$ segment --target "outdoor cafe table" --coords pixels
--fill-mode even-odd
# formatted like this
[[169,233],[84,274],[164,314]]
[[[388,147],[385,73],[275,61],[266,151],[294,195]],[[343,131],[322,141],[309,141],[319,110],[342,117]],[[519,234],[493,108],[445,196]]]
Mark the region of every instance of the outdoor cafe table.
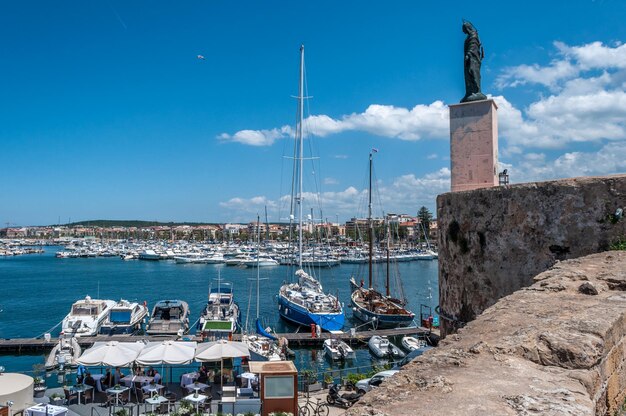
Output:
[[157,392],[165,386],[158,384],[148,384],[142,387],[142,388],[144,392],[152,394],[152,393]]
[[168,403],[168,414],[169,412],[169,400],[165,397],[158,395],[160,396],[157,396],[151,397],[145,400],[146,403],[151,404],[152,408],[152,413],[154,413],[154,409],[155,405],[158,405],[167,401]]
[[51,405],[38,404],[40,405],[33,406],[25,410],[25,414],[28,416],[66,416],[68,408],[64,407]]
[[122,381],[129,387],[131,387],[131,384],[134,383],[138,382],[142,384],[145,384],[153,381],[154,377],[143,376],[129,375],[124,377],[120,380]]
[[184,399],[195,403],[196,405],[196,414],[198,411],[199,407],[199,403],[204,402],[208,397],[208,396],[200,394],[194,394],[187,395]]
[[192,383],[185,386],[184,387],[188,390],[195,390],[195,392],[202,391],[203,391],[209,387],[207,384],[201,383]]
[[81,393],[83,393],[89,390],[93,389],[93,387],[85,384],[78,384],[70,388],[75,392],[77,392],[78,396],[78,401],[79,405],[81,402],[80,397],[81,399]]
[[111,394],[115,394],[116,404],[121,404],[119,399],[119,395],[124,392],[130,389],[128,388],[130,387],[121,386],[119,387],[113,387],[106,390],[107,393]]
[[101,392],[103,391],[102,388],[101,380],[103,379],[105,375],[103,374],[94,374],[92,377],[96,383],[96,387],[97,391]]
[[197,372],[190,372],[192,373],[188,373],[182,374],[181,379],[181,387],[184,387],[189,384],[193,383],[195,379],[199,377],[199,373]]

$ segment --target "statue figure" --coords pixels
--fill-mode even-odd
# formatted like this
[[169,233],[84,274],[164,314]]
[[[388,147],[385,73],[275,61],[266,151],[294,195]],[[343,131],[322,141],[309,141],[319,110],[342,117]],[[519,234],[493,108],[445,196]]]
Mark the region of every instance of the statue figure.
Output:
[[469,21],[463,20],[462,30],[467,36],[464,45],[464,72],[466,93],[461,102],[468,102],[488,99],[481,91],[481,79],[480,74],[481,62],[484,57],[484,51],[480,42],[476,28]]

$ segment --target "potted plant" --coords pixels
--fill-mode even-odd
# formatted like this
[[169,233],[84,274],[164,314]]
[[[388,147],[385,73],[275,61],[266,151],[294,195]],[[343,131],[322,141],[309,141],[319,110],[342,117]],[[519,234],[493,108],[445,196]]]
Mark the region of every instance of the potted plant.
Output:
[[326,389],[331,385],[334,384],[334,380],[332,376],[330,374],[326,374],[323,381],[323,388]]
[[305,387],[305,391],[314,392],[318,391],[322,389],[322,385],[318,382],[317,377],[317,373],[311,370],[304,370],[301,372],[303,377]]
[[128,411],[125,409],[120,409],[114,413],[115,415],[116,416],[128,416]]
[[34,380],[34,397],[39,398],[43,397],[46,391],[46,387],[45,380],[40,376],[45,369],[45,365],[41,363],[37,363],[32,366],[33,370]]
[[195,409],[191,402],[187,400],[181,400],[180,403],[178,411],[181,416],[186,415],[191,415],[194,411]]
[[65,399],[64,395],[63,395],[59,393],[53,393],[50,397],[50,402],[53,406],[54,405],[58,406],[63,404]]

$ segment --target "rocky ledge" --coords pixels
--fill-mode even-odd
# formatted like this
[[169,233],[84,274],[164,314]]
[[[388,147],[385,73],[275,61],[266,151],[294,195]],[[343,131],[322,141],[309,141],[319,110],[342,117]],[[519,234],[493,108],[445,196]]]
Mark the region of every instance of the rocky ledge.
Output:
[[556,263],[552,268],[535,277],[534,284],[503,298],[458,332],[442,341],[439,347],[416,359],[378,388],[364,396],[360,402],[348,411],[348,415],[612,415],[623,405],[626,395],[626,372],[624,366],[626,355],[626,251],[611,251]]

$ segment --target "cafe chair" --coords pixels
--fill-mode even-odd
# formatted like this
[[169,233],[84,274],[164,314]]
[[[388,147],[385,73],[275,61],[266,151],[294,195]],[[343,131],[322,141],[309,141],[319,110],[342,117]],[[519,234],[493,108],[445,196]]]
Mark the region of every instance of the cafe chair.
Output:
[[65,398],[66,402],[67,405],[71,404],[72,399],[76,400],[77,403],[78,401],[78,393],[76,392],[72,392],[72,391],[68,389],[64,389]]

